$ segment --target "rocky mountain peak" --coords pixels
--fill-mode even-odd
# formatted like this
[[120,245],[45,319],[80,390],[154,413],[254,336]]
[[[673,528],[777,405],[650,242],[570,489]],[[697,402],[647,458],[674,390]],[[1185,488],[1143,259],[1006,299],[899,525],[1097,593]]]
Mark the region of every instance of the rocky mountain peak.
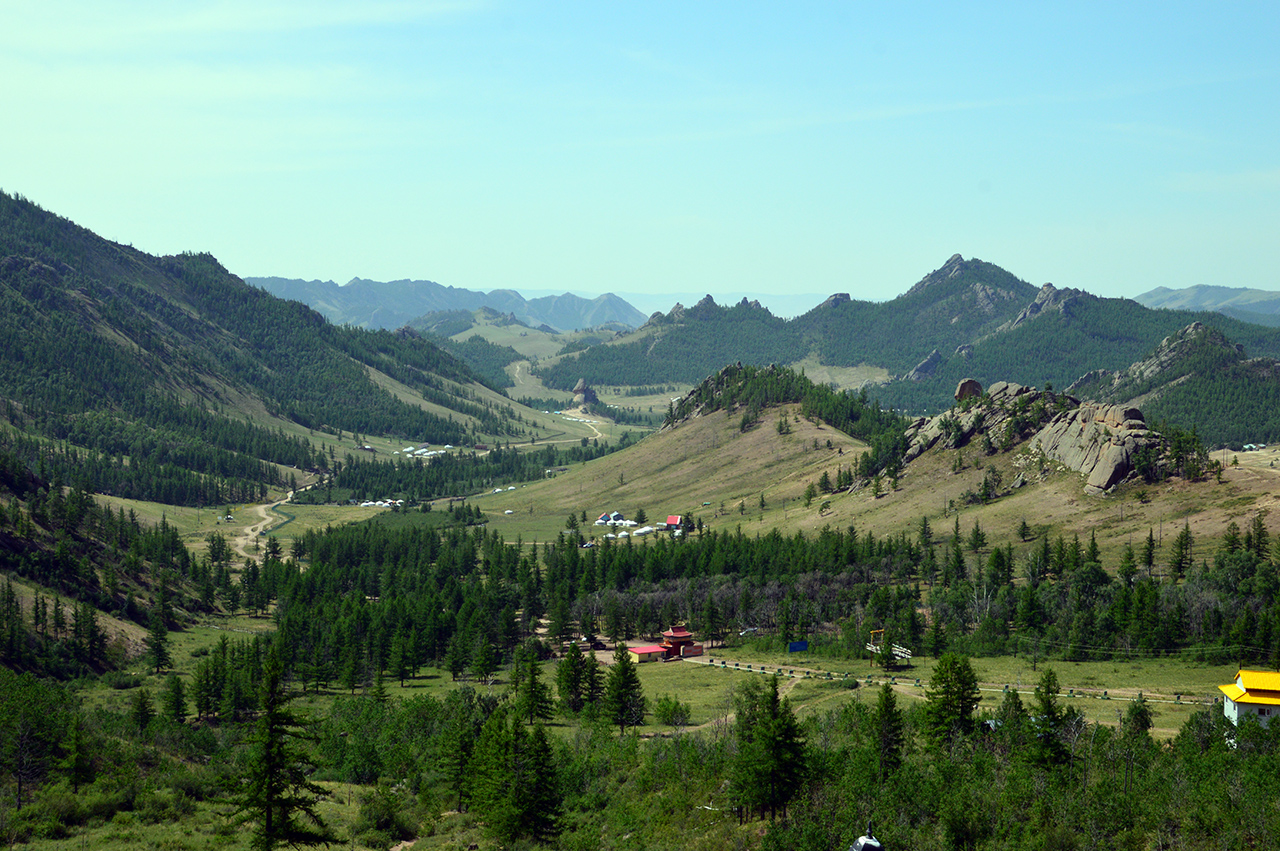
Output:
[[1061,310],[1076,299],[1092,297],[1083,290],[1071,288],[1057,288],[1051,283],[1045,283],[1038,292],[1034,300],[1021,311],[1015,319],[1001,326],[996,333],[1010,331],[1048,311],[1055,310]]
[[905,295],[909,297],[926,289],[933,285],[955,277],[963,272],[965,263],[963,257],[958,253],[951,256],[943,266],[923,277],[920,281],[910,288]]
[[837,307],[842,304],[851,301],[851,297],[849,293],[835,293],[830,296],[817,307],[822,308],[832,308]]

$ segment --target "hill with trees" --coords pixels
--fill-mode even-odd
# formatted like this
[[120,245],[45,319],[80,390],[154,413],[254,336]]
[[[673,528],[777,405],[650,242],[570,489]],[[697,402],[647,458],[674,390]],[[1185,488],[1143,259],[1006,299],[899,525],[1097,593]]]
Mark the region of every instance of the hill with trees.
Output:
[[[209,255],[153,257],[103,239],[21,198],[0,194],[0,392],[12,451],[92,490],[176,504],[213,504],[261,496],[266,487],[284,484],[282,468],[309,469],[329,464],[309,437],[340,434],[385,435],[441,444],[523,434],[520,415],[464,363],[418,335],[333,326],[307,307],[276,298],[234,277]],[[416,396],[416,403],[388,389],[396,384]]]
[[[973,377],[985,386],[998,381],[1062,388],[1091,370],[1123,370],[1157,346],[1162,339],[1196,321],[1217,328],[1256,356],[1280,357],[1280,330],[1205,311],[1153,310],[1127,299],[1110,299],[1047,284],[1037,289],[993,264],[956,255],[900,296],[884,303],[861,302],[839,293],[805,315],[784,321],[751,304],[721,307],[708,297],[691,309],[656,315],[638,332],[542,364],[535,370],[549,388],[568,389],[582,377],[590,383],[651,384],[666,380],[696,382],[720,369],[725,360],[758,366],[797,363],[807,358],[824,365],[885,367],[894,377],[886,383],[869,385],[865,389],[884,406],[920,415],[945,411],[960,380]],[[1212,442],[1228,442],[1228,434],[1207,423],[1202,434]]]
[[1179,423],[1218,444],[1239,449],[1246,444],[1267,443],[1280,439],[1280,362],[1271,357],[1248,358],[1243,346],[1228,339],[1221,331],[1196,322],[1162,340],[1160,345],[1129,367],[1115,371],[1098,370],[1081,377],[1067,391],[1118,404],[1141,404],[1154,420]]

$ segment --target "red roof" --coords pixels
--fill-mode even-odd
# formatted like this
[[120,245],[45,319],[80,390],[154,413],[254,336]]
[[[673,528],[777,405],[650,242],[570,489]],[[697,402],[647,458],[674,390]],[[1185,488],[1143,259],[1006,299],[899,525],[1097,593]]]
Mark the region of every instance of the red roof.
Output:
[[628,648],[628,652],[642,655],[652,653],[665,653],[667,648],[661,645],[647,645],[649,646],[632,647]]
[[668,515],[665,523],[669,526],[677,526],[681,525],[682,519],[681,515]]
[[676,626],[669,630],[663,632],[664,637],[671,638],[687,638],[691,639],[694,636],[683,626]]

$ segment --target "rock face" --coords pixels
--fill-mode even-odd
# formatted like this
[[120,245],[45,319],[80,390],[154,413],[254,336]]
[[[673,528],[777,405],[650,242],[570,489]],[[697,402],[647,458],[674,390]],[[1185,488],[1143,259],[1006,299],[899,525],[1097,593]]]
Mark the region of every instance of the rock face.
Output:
[[1133,472],[1135,455],[1140,448],[1155,439],[1147,427],[1141,412],[1136,408],[1085,402],[1077,408],[1058,414],[1031,439],[1030,447],[1043,451],[1046,456],[1086,475],[1086,492],[1101,493],[1122,481]]
[[921,381],[931,377],[942,362],[942,358],[937,349],[933,349],[930,353],[924,360],[903,377],[905,380],[914,381]]
[[978,388],[979,401],[963,410],[954,409],[936,417],[918,419],[906,431],[909,447],[904,458],[909,462],[935,446],[962,447],[984,435],[1005,449],[1013,442],[1028,439],[1027,447],[1086,476],[1085,492],[1096,494],[1107,490],[1134,474],[1136,454],[1146,446],[1163,452],[1164,437],[1148,429],[1142,414],[1137,408],[1080,401],[1074,397],[1001,381],[990,385],[984,398]]
[[1051,283],[1046,283],[1042,287],[1033,302],[1023,309],[1016,318],[1000,327],[996,333],[1000,333],[1010,331],[1048,311],[1055,310],[1061,311],[1066,308],[1075,300],[1083,298],[1093,298],[1087,293],[1078,289],[1068,288],[1058,289]]
[[[919,418],[906,431],[909,447],[904,458],[909,461],[936,445],[945,435],[947,447],[963,446],[983,432],[1000,437],[1010,420],[1015,420],[1018,439],[1031,433],[1022,429],[1039,428],[1040,422],[1028,422],[1033,403],[1040,401],[1048,395],[1029,387],[1002,381],[991,385],[987,392],[989,402],[973,405],[965,411],[950,411],[932,418]],[[1073,406],[1078,404],[1073,398],[1065,403]],[[982,395],[979,385],[978,398]]]
[[955,401],[960,402],[968,398],[976,398],[981,397],[983,391],[980,383],[974,379],[968,378],[961,381],[958,385],[954,395]]
[[576,407],[597,402],[598,398],[594,390],[586,384],[585,379],[580,378],[573,388],[574,397],[572,402]]

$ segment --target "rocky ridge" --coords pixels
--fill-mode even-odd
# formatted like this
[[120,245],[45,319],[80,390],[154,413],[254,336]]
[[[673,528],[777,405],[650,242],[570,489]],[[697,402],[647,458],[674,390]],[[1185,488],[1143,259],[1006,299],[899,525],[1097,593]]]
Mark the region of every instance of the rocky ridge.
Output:
[[967,406],[930,418],[919,418],[906,431],[909,447],[904,458],[909,462],[935,446],[959,448],[981,439],[990,451],[1008,449],[1024,439],[1029,449],[1084,475],[1086,493],[1101,494],[1135,474],[1138,452],[1149,447],[1161,453],[1165,444],[1161,434],[1149,430],[1138,408],[1082,401],[1072,396],[1007,382],[997,382]]

